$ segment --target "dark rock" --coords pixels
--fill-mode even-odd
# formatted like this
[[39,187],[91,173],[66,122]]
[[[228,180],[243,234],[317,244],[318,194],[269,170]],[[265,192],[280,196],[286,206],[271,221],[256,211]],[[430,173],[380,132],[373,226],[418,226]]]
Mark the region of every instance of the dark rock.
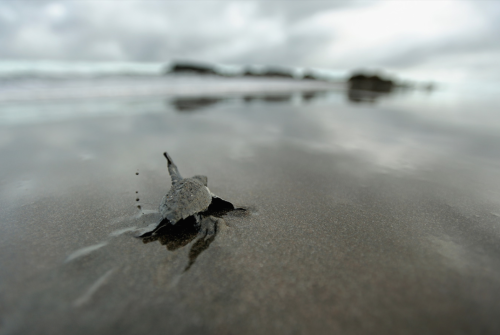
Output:
[[304,80],[319,80],[319,78],[318,78],[312,73],[310,72],[308,72],[304,74],[302,78]]
[[219,75],[219,73],[214,69],[212,65],[197,63],[188,63],[180,62],[172,65],[172,67],[166,73],[188,73],[206,75]]
[[310,70],[307,70],[303,72],[302,77],[301,79],[306,80],[314,80],[323,81],[327,81],[327,79],[320,75]]
[[392,80],[383,78],[378,75],[370,75],[358,73],[351,76],[348,81],[350,91],[351,90],[360,90],[376,92],[381,92],[388,93],[392,91],[396,83]]
[[268,68],[261,71],[257,71],[251,68],[248,68],[243,72],[243,76],[257,77],[276,78],[284,78],[295,79],[294,75],[293,74],[290,70],[279,68]]

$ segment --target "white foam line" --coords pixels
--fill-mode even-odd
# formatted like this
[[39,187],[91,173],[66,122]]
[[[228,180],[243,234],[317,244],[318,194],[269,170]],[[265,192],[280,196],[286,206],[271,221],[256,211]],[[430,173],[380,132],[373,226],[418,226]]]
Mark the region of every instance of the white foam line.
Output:
[[66,263],[71,261],[75,259],[89,254],[94,251],[99,249],[107,244],[107,242],[103,242],[98,244],[82,248],[75,251],[69,255],[68,256],[65,261]]
[[74,301],[73,306],[76,307],[80,307],[89,302],[94,294],[104,285],[110,276],[111,276],[115,269],[110,269],[112,270],[109,270],[92,284],[86,292],[80,297]]
[[243,81],[222,82],[209,82],[205,83],[201,81],[184,83],[174,83],[144,84],[141,89],[137,89],[137,85],[97,86],[91,86],[72,88],[58,87],[54,88],[9,90],[8,92],[0,92],[0,102],[25,101],[66,100],[97,98],[140,97],[159,96],[187,96],[204,94],[204,95],[237,93],[268,92],[277,92],[294,90],[319,89],[329,90],[335,88],[343,87],[340,83],[312,82],[307,81],[303,82],[293,80],[273,81],[266,80],[258,81],[247,80]]

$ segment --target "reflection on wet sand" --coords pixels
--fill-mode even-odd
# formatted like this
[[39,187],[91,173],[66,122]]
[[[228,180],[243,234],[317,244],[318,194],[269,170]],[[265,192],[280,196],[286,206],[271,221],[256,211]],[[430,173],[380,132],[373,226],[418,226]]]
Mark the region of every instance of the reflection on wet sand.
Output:
[[263,97],[262,96],[262,101],[274,103],[272,102],[289,102],[292,97],[292,95],[288,94],[278,94],[274,95],[267,95]]
[[[230,100],[236,100],[247,104],[259,102],[276,104],[280,103],[283,104],[292,103],[294,95],[298,96],[300,103],[304,105],[329,96],[329,94],[338,94],[337,90],[333,92],[325,91],[303,91],[305,92],[291,93],[267,94],[258,94],[238,96],[197,97],[179,97],[167,100],[167,104],[172,106],[177,112],[190,112],[203,110],[217,105]],[[346,91],[346,95],[349,101],[355,103],[375,103],[379,98],[389,96],[393,92],[381,92],[375,91],[354,89],[348,88]]]
[[290,102],[294,94],[290,93],[278,93],[280,94],[254,95],[245,95],[242,100],[246,103],[258,102],[277,103],[285,103]]
[[[338,90],[305,90],[301,91],[270,93],[256,93],[239,95],[209,96],[178,97],[167,100],[167,104],[172,106],[176,111],[183,112],[190,112],[209,108],[229,100],[241,101],[246,104],[257,102],[268,103],[291,103],[295,101],[294,97],[298,97],[299,104],[307,104],[320,98],[325,98],[332,94],[338,94]],[[390,96],[396,92],[405,92],[412,88],[412,83],[398,82],[390,78],[387,78],[382,75],[374,74],[354,73],[347,81],[347,86],[345,94],[349,102],[356,103],[374,103],[381,98]],[[432,84],[429,84],[423,88],[429,92],[433,89]]]
[[264,94],[246,94],[239,96],[235,95],[227,96],[204,96],[182,97],[175,97],[166,101],[167,105],[172,106],[175,111],[182,112],[190,112],[202,110],[230,100],[239,100],[239,101],[247,104],[256,102],[271,103],[292,103],[294,96],[298,96],[303,104],[307,104],[320,97],[328,95],[328,93],[332,93],[337,94],[337,90],[332,92],[323,90],[311,90],[311,91]]
[[357,103],[375,103],[379,98],[390,95],[390,93],[386,93],[369,91],[358,90],[352,89],[348,89],[347,92],[347,97],[350,102]]
[[281,94],[253,95],[246,95],[242,98],[245,103],[249,103],[258,101],[275,103],[278,102],[290,102],[293,96],[291,93],[279,93]]
[[219,97],[179,97],[175,98],[170,102],[174,109],[180,112],[189,112],[206,108],[217,104],[226,99]]
[[322,94],[321,93],[320,91],[307,91],[302,93],[302,101],[306,102],[310,102],[311,101]]

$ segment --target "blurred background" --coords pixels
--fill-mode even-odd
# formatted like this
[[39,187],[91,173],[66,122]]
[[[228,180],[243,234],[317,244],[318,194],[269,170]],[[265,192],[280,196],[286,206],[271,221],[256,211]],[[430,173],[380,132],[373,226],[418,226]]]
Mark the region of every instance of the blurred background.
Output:
[[166,62],[174,60],[186,60],[238,66],[255,64],[322,69],[333,75],[343,75],[356,68],[388,71],[408,79],[444,82],[496,82],[500,72],[499,58],[500,54],[500,4],[494,1],[259,1],[123,1],[118,5],[112,1],[1,1],[0,6],[0,76],[5,77],[36,72],[57,75],[70,72],[81,74],[126,72],[130,73],[153,74],[160,72]]

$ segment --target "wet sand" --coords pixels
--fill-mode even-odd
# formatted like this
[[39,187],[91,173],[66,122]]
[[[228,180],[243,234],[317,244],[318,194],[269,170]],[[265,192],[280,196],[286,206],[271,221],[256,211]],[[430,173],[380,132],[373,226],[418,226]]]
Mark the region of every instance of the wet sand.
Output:
[[[139,100],[125,103],[136,113],[81,113],[72,118],[2,125],[0,132],[0,230],[0,334],[166,334],[476,334],[500,334],[500,132],[495,100],[441,100],[423,96],[387,98],[376,104],[350,104],[341,92],[325,97],[277,99],[233,97],[200,105],[200,100],[185,104],[196,109],[176,108],[176,100]],[[248,210],[246,215],[227,214],[214,240],[185,272],[196,238],[172,251],[159,242],[145,243],[134,237],[136,230],[158,221],[157,205],[171,185],[162,152],[168,150],[184,176],[206,174],[210,191]],[[72,106],[54,104],[43,107],[51,111]],[[110,106],[103,101],[103,112]]]

